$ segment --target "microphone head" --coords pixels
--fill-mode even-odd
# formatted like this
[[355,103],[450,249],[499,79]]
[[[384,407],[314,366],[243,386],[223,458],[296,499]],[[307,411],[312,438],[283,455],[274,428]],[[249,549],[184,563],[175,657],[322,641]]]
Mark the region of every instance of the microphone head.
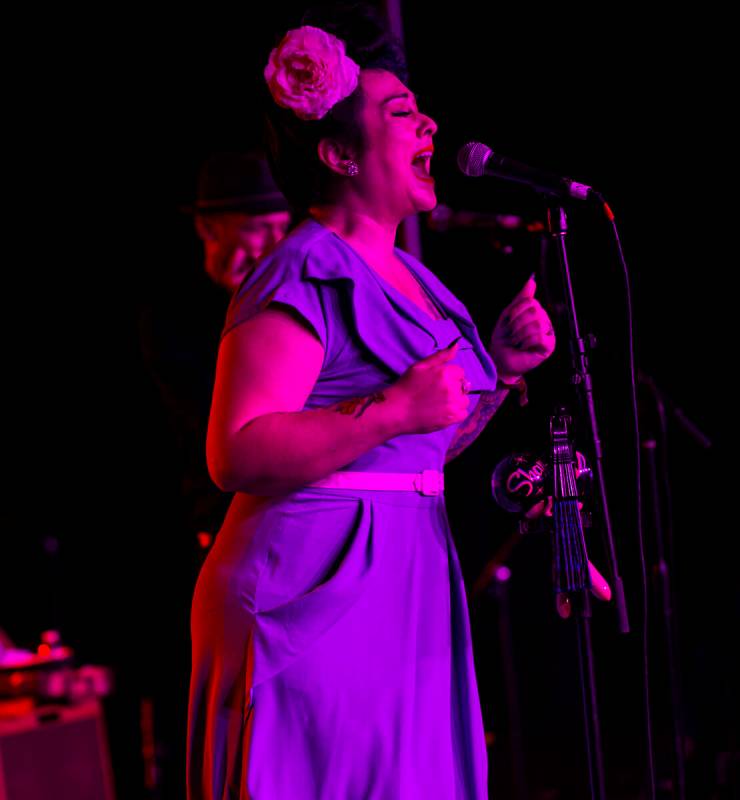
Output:
[[478,177],[483,176],[486,162],[493,151],[487,146],[479,142],[469,142],[458,151],[457,162],[459,168],[465,175],[473,177]]

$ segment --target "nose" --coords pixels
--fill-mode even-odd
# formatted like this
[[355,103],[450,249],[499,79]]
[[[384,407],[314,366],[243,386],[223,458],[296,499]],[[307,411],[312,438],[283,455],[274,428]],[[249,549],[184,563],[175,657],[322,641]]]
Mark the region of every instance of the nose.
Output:
[[283,237],[283,231],[280,225],[269,225],[266,231],[265,242],[266,249],[271,250]]
[[427,115],[422,113],[420,116],[420,131],[422,136],[432,136],[438,131],[438,127],[435,121]]

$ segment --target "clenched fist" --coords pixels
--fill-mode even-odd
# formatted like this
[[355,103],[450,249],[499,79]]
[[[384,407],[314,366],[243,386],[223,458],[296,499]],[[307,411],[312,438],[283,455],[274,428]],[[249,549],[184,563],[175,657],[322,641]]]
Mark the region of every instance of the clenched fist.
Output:
[[556,340],[552,323],[547,313],[535,297],[536,283],[532,275],[513,300],[504,310],[497,321],[492,335],[489,351],[499,374],[504,380],[511,377],[518,377],[536,367],[548,358],[554,352]]
[[413,364],[394,385],[392,389],[403,408],[403,433],[429,433],[463,420],[468,416],[470,397],[467,393],[468,386],[463,368],[456,364],[450,363],[457,353],[459,339],[452,344]]

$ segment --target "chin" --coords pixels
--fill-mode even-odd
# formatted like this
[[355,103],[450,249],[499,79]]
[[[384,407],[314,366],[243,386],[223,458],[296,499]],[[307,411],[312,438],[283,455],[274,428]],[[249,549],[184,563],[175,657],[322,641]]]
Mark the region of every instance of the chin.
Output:
[[430,212],[436,207],[438,203],[434,187],[432,186],[428,191],[416,193],[412,198],[413,204],[413,211],[410,213],[419,213]]
[[431,198],[421,201],[416,204],[416,213],[424,212],[424,213],[433,211],[436,207],[438,203],[436,195],[432,194]]

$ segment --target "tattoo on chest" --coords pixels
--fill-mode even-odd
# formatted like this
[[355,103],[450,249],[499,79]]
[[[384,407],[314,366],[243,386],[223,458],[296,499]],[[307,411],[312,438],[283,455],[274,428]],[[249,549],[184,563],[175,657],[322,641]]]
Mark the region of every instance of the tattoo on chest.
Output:
[[360,417],[368,407],[374,403],[384,402],[386,398],[381,390],[366,397],[352,398],[338,403],[333,406],[334,410],[342,414]]

